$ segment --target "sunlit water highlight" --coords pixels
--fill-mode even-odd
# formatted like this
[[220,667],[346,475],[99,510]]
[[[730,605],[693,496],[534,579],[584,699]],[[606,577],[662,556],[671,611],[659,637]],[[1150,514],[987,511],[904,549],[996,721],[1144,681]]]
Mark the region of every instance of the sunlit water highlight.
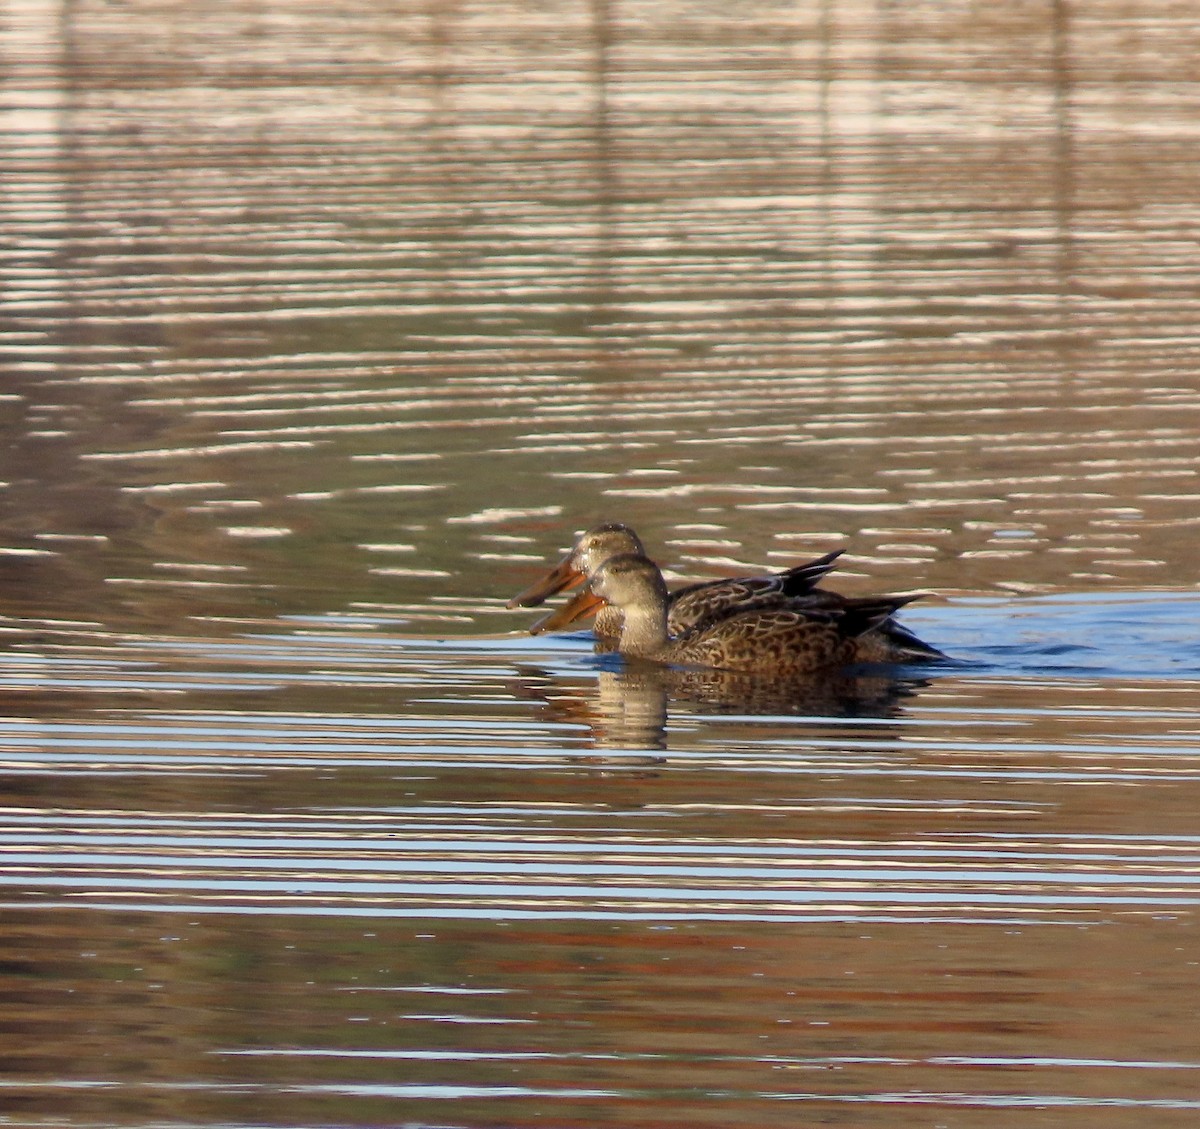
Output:
[[[436,3],[12,3],[0,4],[1,449],[0,802],[0,1121],[24,1126],[759,1126],[789,1121],[967,1129],[1195,1124],[1200,699],[1195,245],[1197,17],[1114,0],[1039,9],[806,4]],[[833,673],[801,685],[626,666],[578,636],[529,639],[530,614],[503,608],[586,524],[615,517],[634,523],[673,581],[778,567],[844,547],[835,586],[849,593],[931,590],[903,619],[953,658],[940,666]]]

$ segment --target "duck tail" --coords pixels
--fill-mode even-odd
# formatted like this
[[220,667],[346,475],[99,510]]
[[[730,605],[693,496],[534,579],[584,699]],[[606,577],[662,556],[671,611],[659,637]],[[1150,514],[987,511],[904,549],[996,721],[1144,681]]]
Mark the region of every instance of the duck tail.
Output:
[[877,596],[845,599],[839,624],[846,637],[857,637],[883,625],[902,607],[922,597],[923,593]]
[[848,637],[857,638],[875,629],[894,650],[894,661],[945,659],[947,655],[922,640],[907,628],[896,622],[893,616],[902,607],[929,594],[919,593],[847,599],[839,626]]
[[880,630],[891,646],[895,648],[900,658],[904,660],[924,660],[947,659],[948,655],[922,640],[907,628],[893,620],[885,620],[880,626]]
[[846,550],[839,549],[813,560],[786,570],[780,574],[783,594],[788,597],[796,597],[806,595],[813,590],[824,577],[834,569],[837,560]]

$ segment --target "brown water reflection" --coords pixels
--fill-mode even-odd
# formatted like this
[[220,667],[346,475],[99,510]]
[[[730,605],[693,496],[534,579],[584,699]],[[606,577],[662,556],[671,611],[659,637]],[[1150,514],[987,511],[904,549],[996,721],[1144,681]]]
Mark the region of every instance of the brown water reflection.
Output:
[[[488,1126],[535,1123],[541,1109],[559,1124],[667,1125],[683,1114],[703,1125],[753,1125],[782,1117],[862,1124],[927,1123],[931,1115],[956,1125],[1084,1123],[1115,1128],[1135,1116],[1156,1125],[1184,1125],[1195,1117],[1195,1063],[1155,1037],[1162,1021],[1189,1022],[1188,1002],[1177,996],[1154,1016],[1144,1006],[1145,968],[1111,932],[1081,929],[1007,930],[983,953],[971,927],[946,926],[935,944],[914,944],[915,932],[893,926],[850,926],[812,939],[775,928],[657,929],[622,924],[598,930],[554,923],[534,928],[323,920],[215,918],[169,920],[152,939],[134,914],[113,914],[99,942],[74,936],[69,916],[45,934],[37,917],[21,912],[12,923],[39,954],[20,961],[19,980],[31,986],[87,945],[86,961],[63,988],[76,996],[75,1058],[59,1092],[6,1086],[10,1112],[34,1121],[46,1110],[79,1123],[245,1123],[247,1112],[302,1124],[457,1121]],[[35,1049],[48,1036],[38,1015],[8,1003],[9,1014],[30,1035],[20,1066],[33,1073],[60,1068],[56,1053]],[[1181,964],[1171,927],[1147,923],[1142,952],[1162,978]],[[94,1032],[108,1026],[115,1008],[127,1015],[120,1058]],[[1040,1096],[1032,1109],[1018,1099],[1026,1092]],[[1122,1097],[1109,1088],[1113,1076],[1122,1077]],[[1121,1059],[1109,1058],[1114,1039],[1124,1048]],[[142,1056],[160,1065],[147,1077]],[[1027,1053],[1009,1057],[1015,1039]],[[1114,1013],[1129,1020],[1115,1031]]]
[[[996,674],[983,662],[942,669],[880,711],[726,712],[679,684],[597,664],[581,641],[408,639],[327,621],[236,638],[97,637],[59,627],[13,641],[0,674],[12,715],[0,722],[4,945],[0,1006],[14,1039],[2,1094],[16,1124],[458,1123],[485,1126],[537,1124],[759,1124],[791,1113],[866,1123],[1008,1125],[1014,1116],[1082,1117],[1091,1125],[1190,1123],[1197,1065],[1186,1055],[1199,886],[1196,678]],[[1056,636],[1071,637],[1070,604],[1042,609]]]
[[177,628],[180,619],[384,604],[470,631],[439,599],[496,598],[597,515],[631,520],[665,560],[690,575],[777,562],[845,543],[864,586],[1060,590],[1195,584],[1196,412],[1193,263],[1194,21],[1121,3],[962,16],[946,26],[924,10],[752,4],[734,21],[692,3],[637,9],[618,4],[339,5],[335,17],[307,6],[229,2],[212,7],[27,4],[8,12],[0,93],[8,292],[0,343],[6,366],[8,546],[19,552],[11,598],[28,611]]
[[[1025,6],[746,2],[392,2],[10,0],[0,5],[0,501],[0,863],[0,1110],[10,1125],[709,1125],[1192,1126],[1196,1116],[1195,1025],[1200,614],[1197,603],[1196,157],[1200,16],[1121,0]],[[504,603],[585,525],[626,519],[677,579],[780,566],[846,545],[837,585],[849,593],[922,587],[949,595],[904,617],[957,664],[787,688],[606,664],[579,639],[530,640]]]

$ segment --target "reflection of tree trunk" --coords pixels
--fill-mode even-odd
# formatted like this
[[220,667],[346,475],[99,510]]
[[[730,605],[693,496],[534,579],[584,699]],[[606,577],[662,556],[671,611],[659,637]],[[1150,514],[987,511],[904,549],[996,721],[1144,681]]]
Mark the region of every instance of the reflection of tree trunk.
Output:
[[0,29],[0,87],[5,93],[0,126],[12,142],[1,182],[9,257],[1,329],[8,338],[3,359],[3,400],[0,405],[6,436],[0,447],[0,479],[9,484],[4,491],[6,543],[47,553],[22,559],[6,587],[10,609],[26,607],[33,616],[53,616],[62,607],[70,615],[111,602],[101,558],[108,538],[118,540],[143,519],[141,503],[113,489],[106,473],[94,471],[80,456],[93,449],[98,421],[104,421],[107,442],[119,442],[121,430],[134,425],[125,406],[129,391],[116,382],[80,380],[97,370],[96,342],[110,343],[114,334],[124,334],[126,345],[144,326],[121,324],[99,328],[89,322],[90,249],[79,241],[89,222],[89,158],[85,100],[89,79],[88,45],[80,39],[77,3],[64,0],[58,5],[25,3]]
[[[71,49],[70,2],[57,11],[34,5],[24,6],[15,20],[10,6],[8,24],[0,28],[0,86],[7,94],[0,116],[6,136],[17,149],[0,180],[0,194],[6,199],[5,213],[14,220],[6,247],[14,257],[0,284],[5,286],[6,303],[16,323],[7,325],[19,341],[27,339],[32,347],[6,362],[13,376],[39,379],[56,357],[60,343],[45,328],[48,322],[57,327],[64,320],[68,274],[62,268],[65,234],[70,222],[69,193],[72,185],[65,172],[71,156],[63,148],[72,144],[68,118],[72,89],[65,64]],[[6,372],[6,392],[12,392],[11,376]]]
[[[833,16],[832,9],[833,0],[822,0],[816,39],[818,52],[817,105],[819,178],[817,195],[816,216],[820,241],[821,311],[823,323],[832,330],[836,323],[835,271],[834,260],[838,253],[834,229],[834,214],[837,185],[834,158],[833,128],[831,118],[831,86],[834,80],[835,65],[831,49]],[[837,355],[837,346],[835,337],[825,348],[825,362],[821,373],[828,378],[834,374]]]
[[71,85],[66,75],[71,43],[70,3],[59,8],[26,4],[15,18],[10,5],[8,24],[0,29],[0,86],[6,95],[0,121],[15,150],[0,180],[0,192],[9,221],[6,237],[9,268],[1,279],[5,313],[0,325],[10,342],[4,357],[2,413],[7,437],[0,447],[0,478],[12,484],[6,491],[8,538],[32,538],[53,520],[53,493],[47,485],[62,478],[65,464],[74,462],[65,433],[71,422],[65,404],[51,402],[58,388],[76,305],[66,261],[70,253],[66,242],[76,204],[71,198],[70,111]]
[[[815,31],[817,57],[816,96],[818,175],[815,214],[819,244],[821,291],[821,328],[828,331],[823,375],[834,382],[844,369],[847,345],[842,335],[849,327],[862,325],[863,312],[845,302],[845,292],[859,288],[860,254],[875,254],[864,242],[877,247],[886,233],[880,231],[878,239],[868,239],[868,224],[879,221],[884,202],[870,195],[883,180],[889,152],[886,136],[859,136],[844,123],[857,114],[875,125],[887,118],[886,76],[876,60],[865,56],[861,63],[843,61],[844,47],[848,34],[840,24],[837,0],[822,0]],[[861,20],[854,12],[847,17],[854,34],[868,38],[890,15],[885,3],[874,21]],[[856,171],[857,159],[866,153],[874,163],[877,175],[871,179]],[[886,42],[886,30],[876,30],[871,44]],[[833,394],[835,383],[825,386]],[[874,64],[874,73],[863,72]]]
[[[458,47],[460,4],[455,0],[429,0],[426,12],[429,31],[429,78],[421,84],[428,99],[428,114],[421,130],[422,163],[448,188],[449,199],[457,203],[453,224],[458,235],[468,226],[470,210],[463,200],[469,198],[471,173],[472,162],[458,135],[462,122],[462,110],[458,102],[459,80],[454,72]],[[445,308],[453,308],[461,298],[453,254],[449,254],[441,260],[441,270],[432,272],[427,282],[430,298]],[[439,238],[429,242],[430,250],[444,246],[452,240]],[[411,144],[410,140],[397,145],[401,152]],[[397,129],[408,129],[405,123]]]
[[1060,376],[1069,380],[1075,376],[1072,315],[1077,269],[1072,222],[1076,205],[1075,197],[1076,177],[1072,109],[1072,90],[1073,80],[1070,35],[1070,11],[1066,0],[1053,0],[1051,33],[1052,39],[1051,82],[1054,116],[1053,175],[1053,202],[1056,244],[1055,278],[1058,318]]
[[614,38],[612,0],[591,0],[593,49],[592,198],[595,217],[595,245],[590,252],[590,270],[586,273],[592,292],[590,303],[592,328],[594,332],[596,377],[604,378],[609,357],[608,336],[599,330],[611,321],[614,296],[613,262],[620,253],[617,243],[614,161],[609,100],[612,43]]

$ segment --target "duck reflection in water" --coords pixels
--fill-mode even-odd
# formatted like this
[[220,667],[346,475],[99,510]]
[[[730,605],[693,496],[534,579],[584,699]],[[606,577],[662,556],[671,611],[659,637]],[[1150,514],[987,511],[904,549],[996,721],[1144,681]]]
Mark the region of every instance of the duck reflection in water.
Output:
[[[664,751],[668,746],[669,707],[674,704],[695,715],[743,715],[809,718],[870,719],[863,733],[874,741],[879,738],[878,720],[899,716],[903,703],[929,683],[924,678],[908,677],[887,668],[817,672],[799,679],[776,679],[753,673],[681,668],[635,659],[614,665],[611,657],[603,655],[595,678],[568,677],[539,668],[521,667],[520,695],[540,701],[558,723],[587,730],[596,749]],[[851,739],[856,728],[839,728],[840,740]]]

